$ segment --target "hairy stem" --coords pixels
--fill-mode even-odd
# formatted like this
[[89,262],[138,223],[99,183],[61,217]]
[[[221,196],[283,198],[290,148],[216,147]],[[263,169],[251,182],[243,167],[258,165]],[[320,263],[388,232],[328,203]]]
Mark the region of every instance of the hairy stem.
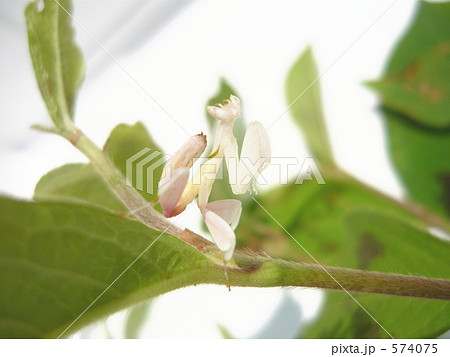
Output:
[[183,229],[175,225],[158,212],[131,186],[127,185],[125,177],[117,168],[107,155],[101,150],[85,135],[78,129],[60,134],[67,139],[79,150],[88,157],[90,161],[114,194],[118,197],[128,210],[133,211],[136,218],[149,227],[160,231],[169,233],[173,235],[178,236],[182,233]]
[[[294,263],[278,260],[263,259],[260,268],[251,265],[246,268],[236,269],[228,269],[229,278],[232,286],[265,286],[269,287],[280,286],[297,286],[322,288],[351,291],[355,292],[374,293],[423,298],[450,300],[450,280],[424,278],[412,276],[365,271],[333,267],[324,267],[315,264],[299,263]],[[247,274],[251,269],[255,269],[255,274]]]
[[[244,252],[236,251],[233,260],[236,266],[227,266],[227,273],[231,286],[275,287],[280,286],[299,286],[343,290],[358,292],[382,294],[450,300],[450,280],[440,279],[434,279],[405,275],[365,271],[361,270],[326,266],[322,266],[317,264],[290,262],[283,260],[249,255]],[[229,284],[222,269],[226,268],[221,264],[221,254],[214,245],[200,236],[186,229],[181,235],[180,238],[202,251],[212,258],[216,260],[219,270],[214,269],[213,274],[205,272],[203,279],[200,283]]]

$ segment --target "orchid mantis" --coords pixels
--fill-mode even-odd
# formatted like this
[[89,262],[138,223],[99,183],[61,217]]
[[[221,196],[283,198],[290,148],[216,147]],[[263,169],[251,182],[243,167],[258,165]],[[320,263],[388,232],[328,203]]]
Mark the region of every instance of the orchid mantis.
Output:
[[238,145],[233,132],[233,122],[241,116],[240,101],[236,96],[231,95],[229,100],[225,100],[223,105],[207,106],[208,113],[220,122],[217,131],[212,151],[207,160],[193,176],[189,179],[189,172],[195,158],[199,157],[206,147],[206,137],[202,134],[196,135],[183,145],[165,165],[159,184],[159,198],[165,217],[172,217],[179,214],[198,196],[197,204],[200,210],[214,242],[223,253],[225,261],[231,260],[236,243],[236,238],[234,230],[238,224],[242,209],[241,201],[234,199],[230,199],[208,202],[215,178],[224,159],[228,168],[230,185],[234,194],[239,195],[254,190],[253,184],[258,175],[269,165],[271,152],[269,139],[262,124],[258,122],[250,123],[245,134],[240,157],[238,153]]

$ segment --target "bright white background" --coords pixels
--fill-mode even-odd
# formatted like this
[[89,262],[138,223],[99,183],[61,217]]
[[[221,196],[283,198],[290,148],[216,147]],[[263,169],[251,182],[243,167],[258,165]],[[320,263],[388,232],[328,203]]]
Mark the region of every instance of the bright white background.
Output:
[[[245,121],[260,120],[267,128],[283,113],[287,105],[284,95],[286,72],[308,44],[312,46],[320,72],[324,71],[392,4],[394,0],[296,1],[96,1],[74,1],[74,16],[190,135],[207,130],[204,112],[205,100],[217,91],[220,76],[225,78],[240,92]],[[411,21],[417,1],[398,0],[320,79],[325,114],[334,152],[340,165],[364,181],[395,197],[401,197],[402,191],[387,157],[381,119],[376,110],[377,97],[362,85],[363,80],[379,78],[391,50]],[[20,198],[31,199],[36,181],[46,172],[67,162],[86,162],[85,158],[59,137],[30,130],[32,124],[51,124],[36,85],[28,55],[23,11],[27,1],[4,1],[0,2],[0,99],[0,160],[1,166],[0,193]],[[236,338],[267,336],[267,324],[270,320],[272,337],[294,337],[300,325],[312,317],[320,307],[322,293],[312,289],[273,289],[233,288],[230,294],[224,287],[203,286],[183,289],[165,295],[155,301],[142,337],[220,337],[217,324],[225,325]],[[79,26],[75,25],[78,40],[87,60],[87,74],[78,98],[75,120],[78,126],[101,147],[115,124],[143,121],[166,153],[173,153],[188,136]],[[274,156],[303,158],[308,155],[302,138],[287,112],[269,131]],[[123,337],[122,327],[126,311],[110,317],[106,323],[113,337]],[[81,337],[105,337],[104,324],[100,323],[74,336]],[[183,221],[191,229],[200,230],[198,212],[193,208]],[[273,185],[279,178],[275,169],[269,169],[265,176]],[[272,321],[275,309],[281,309],[284,320]]]

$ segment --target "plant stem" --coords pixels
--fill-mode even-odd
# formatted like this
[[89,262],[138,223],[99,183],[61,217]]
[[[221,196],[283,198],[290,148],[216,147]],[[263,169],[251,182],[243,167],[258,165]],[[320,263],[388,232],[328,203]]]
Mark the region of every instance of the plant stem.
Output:
[[59,133],[70,141],[77,149],[87,156],[94,167],[103,178],[111,190],[121,201],[127,209],[134,212],[134,216],[147,226],[151,228],[177,236],[181,234],[183,229],[175,225],[154,209],[132,186],[127,185],[125,177],[105,153],[101,150],[85,135],[78,129],[74,128],[74,130],[67,131]]
[[296,286],[343,290],[365,293],[373,293],[424,298],[450,300],[450,280],[426,278],[407,275],[365,271],[356,269],[322,266],[317,264],[290,262],[283,260],[251,255],[247,252],[235,251],[232,263],[237,265],[226,267],[226,276],[223,272],[225,268],[222,264],[222,255],[214,245],[200,236],[186,229],[180,238],[192,245],[209,256],[216,264],[212,274],[207,270],[198,283],[229,284],[233,286],[271,287],[288,286]]
[[274,260],[261,257],[261,266],[252,265],[239,269],[227,268],[231,286],[253,286],[264,287],[287,286],[299,286],[343,290],[365,293],[373,293],[402,296],[435,299],[450,300],[450,280],[424,278],[404,275],[383,273],[333,267],[324,267],[315,264],[286,262],[282,260]]

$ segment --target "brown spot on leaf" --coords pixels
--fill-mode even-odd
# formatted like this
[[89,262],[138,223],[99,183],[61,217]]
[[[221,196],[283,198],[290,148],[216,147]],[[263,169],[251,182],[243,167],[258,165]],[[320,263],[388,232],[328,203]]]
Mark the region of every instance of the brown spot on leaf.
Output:
[[436,48],[435,53],[439,55],[443,55],[444,56],[450,53],[450,41],[443,41],[443,42],[436,46]]
[[419,67],[418,63],[414,61],[406,69],[404,73],[405,79],[408,81],[412,81],[416,76],[419,69]]
[[367,234],[362,235],[360,244],[357,250],[358,264],[358,269],[367,269],[375,258],[380,255],[384,253],[384,248],[372,235],[367,233]]
[[430,87],[428,83],[420,83],[419,86],[419,90],[421,94],[425,95],[429,93],[430,91]]
[[444,99],[443,91],[439,89],[435,89],[431,91],[428,97],[429,101],[432,103],[436,103],[442,101],[443,97]]
[[366,312],[359,308],[353,313],[351,326],[354,331],[354,336],[358,336],[358,338],[380,338],[380,328],[374,321]]
[[443,90],[438,88],[433,88],[429,83],[423,82],[418,85],[418,87],[419,93],[426,99],[431,103],[435,103],[441,101],[443,98]]

